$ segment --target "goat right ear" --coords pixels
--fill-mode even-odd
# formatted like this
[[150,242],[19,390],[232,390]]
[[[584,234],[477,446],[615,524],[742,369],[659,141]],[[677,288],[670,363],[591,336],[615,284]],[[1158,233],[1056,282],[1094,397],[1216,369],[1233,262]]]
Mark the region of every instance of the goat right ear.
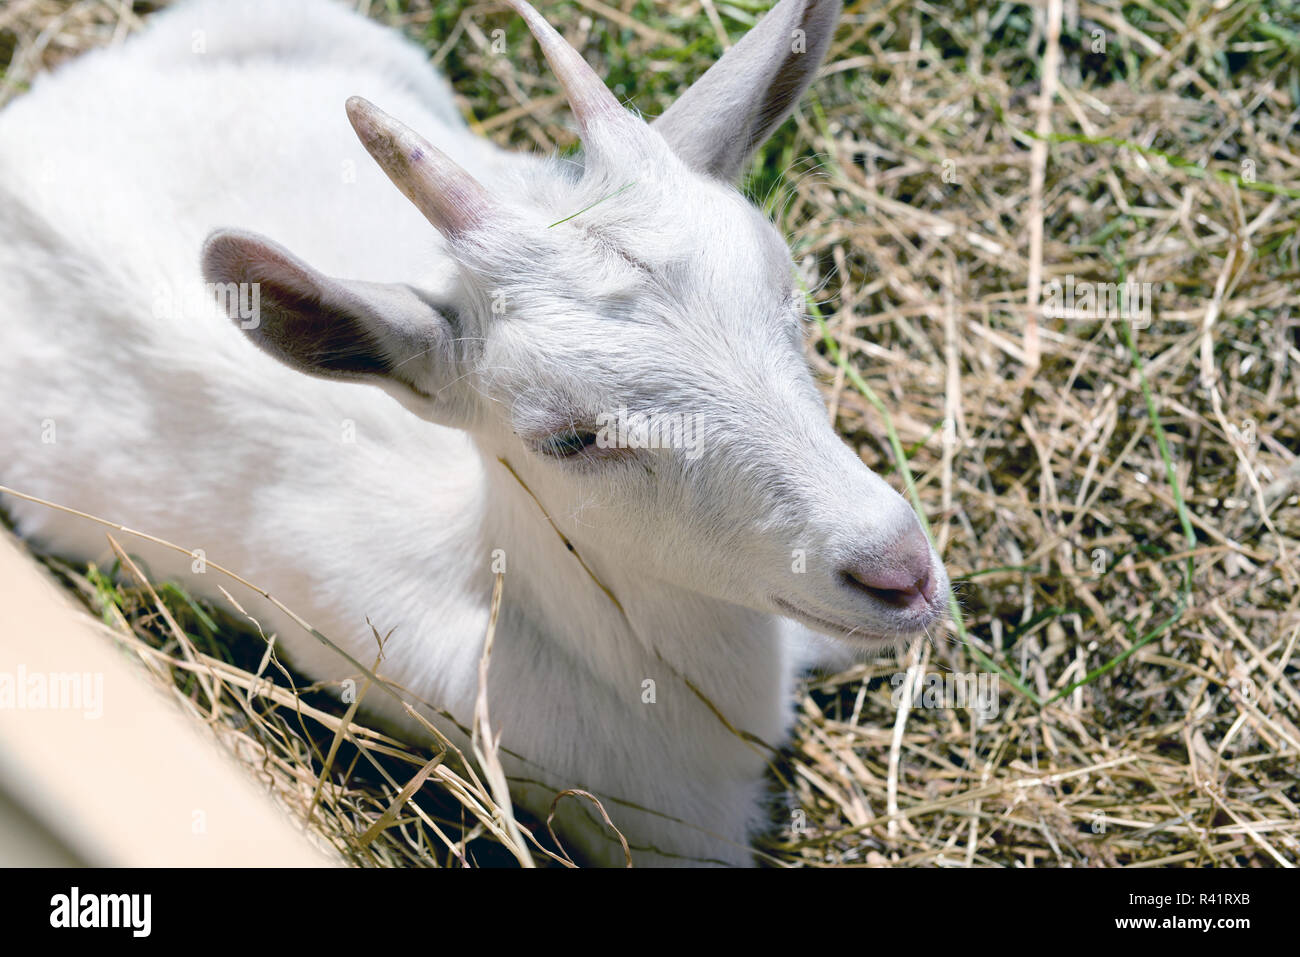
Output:
[[816,74],[828,48],[840,15],[841,0],[781,0],[759,23],[681,96],[653,125],[679,157],[698,172],[731,182],[737,180],[752,154],[790,114]]
[[[464,422],[466,410],[458,407],[458,390],[448,388],[462,377],[455,348],[454,311],[431,303],[418,291],[406,285],[341,280],[323,275],[274,242],[253,233],[221,229],[209,236],[202,250],[202,271],[229,315],[256,345],[288,366],[313,376],[376,383],[421,417],[448,424]],[[239,302],[255,304],[251,315],[240,315]]]

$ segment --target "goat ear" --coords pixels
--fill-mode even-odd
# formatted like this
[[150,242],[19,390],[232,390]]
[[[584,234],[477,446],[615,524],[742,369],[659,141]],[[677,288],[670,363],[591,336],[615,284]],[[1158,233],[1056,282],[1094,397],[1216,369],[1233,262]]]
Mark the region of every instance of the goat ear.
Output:
[[229,314],[233,300],[256,303],[251,316],[235,314],[230,316],[256,345],[288,366],[313,376],[376,383],[421,416],[437,421],[458,421],[464,417],[446,387],[459,379],[451,310],[435,305],[410,286],[341,280],[323,275],[274,242],[253,233],[221,229],[208,237],[201,256],[205,280],[220,293]]
[[788,116],[814,77],[830,43],[840,14],[841,0],[783,0],[676,101],[653,125],[683,161],[700,173],[729,181],[737,181],[751,155]]

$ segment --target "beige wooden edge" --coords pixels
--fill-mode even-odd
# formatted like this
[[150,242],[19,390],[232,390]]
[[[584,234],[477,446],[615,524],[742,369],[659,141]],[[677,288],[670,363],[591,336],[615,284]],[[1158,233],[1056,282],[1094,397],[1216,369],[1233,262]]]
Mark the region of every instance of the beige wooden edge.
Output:
[[0,865],[76,862],[112,866],[307,866],[338,863],[313,846],[236,761],[221,749],[213,736],[166,695],[24,551],[8,531],[0,527]]

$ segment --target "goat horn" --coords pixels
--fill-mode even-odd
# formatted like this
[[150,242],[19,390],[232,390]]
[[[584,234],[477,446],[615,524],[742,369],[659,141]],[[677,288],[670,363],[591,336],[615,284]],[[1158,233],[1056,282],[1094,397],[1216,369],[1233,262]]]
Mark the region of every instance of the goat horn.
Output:
[[618,100],[587,62],[526,0],[505,0],[521,16],[539,44],[549,64],[564,90],[572,111],[577,119],[583,134],[588,132],[593,122],[600,119],[626,115]]
[[483,223],[494,206],[485,190],[470,174],[412,130],[361,97],[353,96],[345,102],[348,117],[362,144],[396,186],[440,232],[449,237],[462,234]]

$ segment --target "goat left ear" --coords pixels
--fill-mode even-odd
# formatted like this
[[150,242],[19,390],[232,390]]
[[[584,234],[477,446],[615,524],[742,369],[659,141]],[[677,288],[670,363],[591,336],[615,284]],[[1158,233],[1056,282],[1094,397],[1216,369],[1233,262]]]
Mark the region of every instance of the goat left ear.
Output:
[[225,309],[230,310],[232,285],[256,289],[256,296],[240,294],[232,298],[258,302],[254,316],[230,315],[254,344],[293,369],[318,377],[370,382],[379,385],[421,417],[455,425],[465,416],[455,407],[456,391],[447,387],[461,378],[455,347],[456,336],[445,308],[433,305],[418,291],[406,285],[341,280],[322,274],[279,245],[254,233],[221,229],[210,236],[203,247],[202,266],[205,280],[224,293]]
[[781,0],[752,30],[697,81],[653,124],[681,159],[698,172],[729,181],[737,181],[751,155],[788,116],[813,79],[832,38],[841,11],[841,0]]

